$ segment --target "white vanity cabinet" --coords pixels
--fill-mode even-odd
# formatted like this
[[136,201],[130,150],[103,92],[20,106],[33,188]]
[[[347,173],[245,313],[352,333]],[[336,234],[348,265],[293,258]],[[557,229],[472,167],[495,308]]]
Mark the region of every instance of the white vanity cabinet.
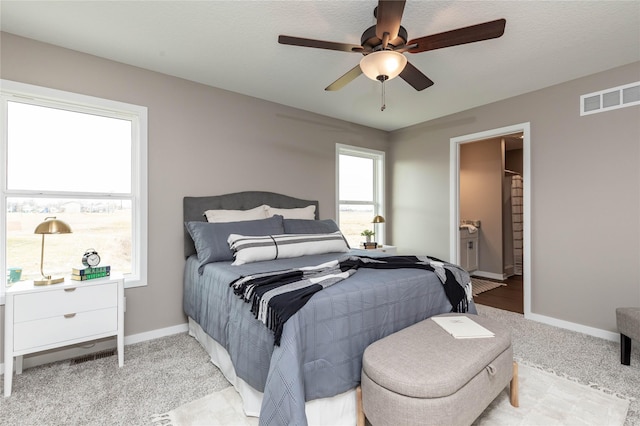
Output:
[[467,228],[463,228],[459,230],[460,234],[459,255],[460,262],[460,266],[470,273],[478,269],[479,256],[478,255],[478,242],[479,230],[471,234]]

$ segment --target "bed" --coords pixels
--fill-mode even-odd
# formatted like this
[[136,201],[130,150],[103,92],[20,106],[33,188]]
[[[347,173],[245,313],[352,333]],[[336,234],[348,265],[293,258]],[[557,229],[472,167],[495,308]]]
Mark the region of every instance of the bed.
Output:
[[[452,311],[452,306],[443,289],[443,284],[434,272],[411,269],[378,270],[362,269],[350,277],[313,295],[304,306],[284,323],[279,345],[274,345],[274,334],[252,314],[249,306],[232,291],[229,284],[241,277],[258,273],[317,265],[353,254],[371,254],[358,250],[323,253],[236,265],[230,260],[202,261],[203,243],[194,229],[210,229],[203,212],[210,210],[232,210],[251,211],[264,205],[294,211],[314,207],[313,219],[283,219],[287,223],[309,226],[311,231],[330,228],[332,221],[319,221],[318,201],[300,199],[269,192],[251,191],[217,196],[184,197],[184,211],[185,233],[184,310],[189,319],[189,331],[210,354],[213,362],[242,396],[245,414],[260,417],[260,425],[305,424],[356,424],[356,405],[355,390],[360,380],[362,353],[369,344],[396,331],[434,315]],[[239,222],[214,226],[223,233],[233,231]],[[248,220],[239,230],[251,230],[250,225],[258,222]],[[470,300],[467,311],[475,313],[475,307]]]

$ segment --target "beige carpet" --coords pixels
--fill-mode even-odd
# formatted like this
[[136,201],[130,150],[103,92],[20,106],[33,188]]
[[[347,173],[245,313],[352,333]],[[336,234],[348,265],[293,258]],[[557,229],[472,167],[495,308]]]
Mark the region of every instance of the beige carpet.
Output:
[[[598,425],[623,425],[627,414],[629,402],[608,392],[577,383],[576,381],[547,372],[536,366],[519,363],[519,408],[512,407],[509,402],[508,390],[503,391],[473,425],[506,425]],[[231,426],[258,425],[258,419],[245,416],[242,411],[240,398],[232,386],[160,415],[153,416],[152,421],[153,425],[172,426],[210,426],[221,425]]]
[[507,284],[499,282],[480,279],[475,277],[471,277],[472,285],[472,293],[474,297],[481,293],[503,286]]

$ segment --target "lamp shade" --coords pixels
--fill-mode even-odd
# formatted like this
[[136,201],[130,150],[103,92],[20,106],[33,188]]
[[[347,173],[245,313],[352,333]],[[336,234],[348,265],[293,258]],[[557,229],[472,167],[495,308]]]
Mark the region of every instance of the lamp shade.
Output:
[[380,51],[371,53],[363,57],[360,62],[360,67],[363,73],[369,78],[377,81],[379,76],[386,76],[389,80],[398,76],[403,70],[407,62],[407,58],[402,54],[398,52],[387,50]]
[[384,223],[385,221],[384,217],[380,216],[381,215],[376,215],[373,219],[372,223]]
[[41,223],[37,226],[34,232],[36,234],[61,234],[72,233],[70,226],[65,222],[54,217],[48,217]]

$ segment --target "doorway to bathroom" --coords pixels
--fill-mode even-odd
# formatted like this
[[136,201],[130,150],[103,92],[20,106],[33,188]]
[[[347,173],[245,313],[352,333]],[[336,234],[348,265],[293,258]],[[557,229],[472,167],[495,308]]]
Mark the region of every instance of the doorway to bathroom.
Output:
[[[530,198],[531,190],[530,167],[530,127],[529,122],[453,138],[450,142],[450,213],[450,258],[456,260],[458,264],[475,264],[466,258],[471,253],[477,257],[476,267],[470,272],[481,279],[498,281],[507,284],[474,297],[476,302],[502,309],[523,313],[527,316],[530,312],[530,265],[531,254],[530,243]],[[468,250],[469,236],[476,239],[472,252]],[[467,235],[472,230],[476,235]]]

